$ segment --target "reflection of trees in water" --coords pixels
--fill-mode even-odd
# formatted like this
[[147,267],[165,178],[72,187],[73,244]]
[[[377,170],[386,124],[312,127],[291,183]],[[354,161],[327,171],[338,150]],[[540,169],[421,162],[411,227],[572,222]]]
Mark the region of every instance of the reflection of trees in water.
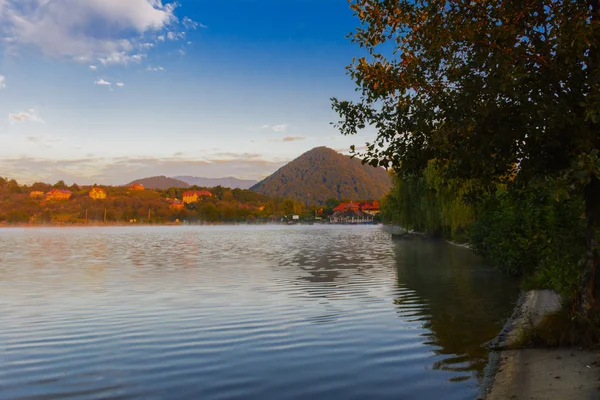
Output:
[[284,254],[279,256],[277,262],[282,267],[292,266],[303,270],[308,274],[297,278],[310,282],[350,283],[349,276],[365,275],[372,279],[374,274],[382,273],[377,267],[393,265],[393,255],[389,251],[384,254],[380,248],[373,248],[373,231],[366,235],[361,230],[352,235],[347,231],[330,231],[325,230],[312,232],[312,234],[321,236],[316,244],[313,235],[299,240],[297,236],[294,242],[285,247]]
[[434,369],[458,371],[482,371],[487,359],[487,352],[481,345],[495,336],[501,328],[504,319],[509,316],[518,295],[518,288],[515,283],[484,264],[483,260],[468,250],[430,241],[396,242],[394,249],[397,262],[398,284],[415,292],[415,295],[401,294],[395,302],[398,307],[399,313],[404,314],[406,309],[414,308],[416,301],[426,305],[425,309],[418,312],[412,318],[424,321],[424,327],[431,331],[425,343],[439,348],[435,352],[440,355],[456,355],[437,362],[433,365]]
[[348,313],[356,307],[356,301],[367,302],[380,300],[379,294],[373,292],[373,288],[380,288],[383,280],[389,285],[393,274],[394,260],[390,248],[389,238],[382,242],[386,252],[373,246],[375,230],[364,231],[356,230],[323,230],[307,231],[307,236],[293,235],[293,241],[288,242],[284,240],[276,250],[272,249],[264,257],[273,263],[275,271],[282,272],[293,286],[295,290],[291,292],[291,296],[318,302],[307,321],[311,323],[331,323],[337,321],[340,316]]

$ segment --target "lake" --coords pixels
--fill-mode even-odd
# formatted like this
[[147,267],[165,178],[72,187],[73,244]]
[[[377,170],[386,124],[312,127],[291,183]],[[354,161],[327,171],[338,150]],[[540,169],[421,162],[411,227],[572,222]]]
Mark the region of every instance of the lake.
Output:
[[377,226],[272,226],[103,227],[0,229],[0,399],[164,399],[475,399],[489,355],[482,344],[497,335],[519,296],[516,283],[501,275],[468,250],[433,241],[392,241],[390,235]]

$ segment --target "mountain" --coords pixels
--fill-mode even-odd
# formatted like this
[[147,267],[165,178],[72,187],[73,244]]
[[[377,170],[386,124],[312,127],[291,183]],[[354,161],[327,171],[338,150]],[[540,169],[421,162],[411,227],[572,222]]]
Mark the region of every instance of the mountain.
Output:
[[219,186],[231,188],[249,189],[252,186],[259,182],[255,180],[246,180],[238,179],[233,177],[219,178],[207,178],[188,176],[176,176],[174,178],[187,183],[190,185],[196,185],[202,187],[214,187]]
[[186,182],[176,179],[163,176],[157,176],[153,177],[139,179],[131,182],[127,185],[136,184],[142,184],[147,189],[164,190],[168,189],[172,187],[177,188],[187,188],[192,186]]
[[312,204],[324,204],[329,198],[356,200],[380,199],[391,190],[392,183],[388,174],[384,169],[362,164],[360,160],[343,155],[327,147],[318,147],[305,153],[281,168],[273,174],[252,187],[251,190],[266,195],[273,196],[286,197]]

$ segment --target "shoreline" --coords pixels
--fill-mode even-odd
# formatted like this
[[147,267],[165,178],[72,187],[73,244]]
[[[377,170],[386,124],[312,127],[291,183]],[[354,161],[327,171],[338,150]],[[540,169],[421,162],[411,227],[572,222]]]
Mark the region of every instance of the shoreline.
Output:
[[174,227],[178,226],[182,227],[203,226],[313,226],[311,225],[320,226],[379,226],[376,224],[348,224],[320,223],[303,223],[289,224],[277,222],[212,222],[190,223],[177,223],[173,222],[165,223],[126,223],[113,222],[109,223],[87,223],[55,224],[51,223],[45,224],[33,224],[29,223],[21,224],[4,224],[0,223],[0,229],[6,228],[7,229],[52,228],[73,228],[96,227],[156,227],[165,226]]
[[557,311],[561,306],[560,296],[550,290],[529,290],[521,293],[512,315],[507,321],[498,335],[484,346],[491,350],[483,383],[479,391],[478,399],[494,400],[509,399],[549,400],[590,399],[598,398],[600,372],[597,368],[597,356],[596,352],[579,348],[513,348],[518,344],[521,334],[536,325],[547,315]]
[[[562,303],[559,295],[549,290],[530,290],[521,292],[511,315],[506,321],[496,337],[482,345],[490,350],[487,364],[483,372],[483,380],[478,391],[477,400],[494,400],[517,399],[538,400],[583,400],[600,398],[600,357],[595,351],[578,348],[516,348],[523,333],[536,326],[547,315],[559,310]],[[397,236],[396,240],[409,240],[416,237],[427,238],[426,234],[408,231],[397,225],[389,225],[386,230],[391,233],[401,232],[401,236]],[[460,243],[450,240],[443,240],[449,245],[472,250],[470,243]]]

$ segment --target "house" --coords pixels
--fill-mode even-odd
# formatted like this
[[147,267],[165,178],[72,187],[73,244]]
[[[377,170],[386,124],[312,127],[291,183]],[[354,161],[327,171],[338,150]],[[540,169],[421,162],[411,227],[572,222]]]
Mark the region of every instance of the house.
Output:
[[186,204],[192,203],[196,202],[203,197],[212,197],[212,193],[206,190],[201,190],[199,191],[188,191],[184,192],[182,196],[183,198],[183,203]]
[[371,202],[366,201],[358,203],[353,202],[343,203],[333,209],[334,213],[330,218],[330,223],[341,224],[358,224],[373,223],[373,216],[377,215],[380,211],[379,202],[375,200]]
[[126,187],[133,190],[137,190],[141,191],[145,190],[145,189],[144,185],[138,183],[134,183],[134,184],[127,185]]
[[360,204],[352,202],[346,203],[342,203],[333,209],[334,212],[341,212],[350,210],[357,211],[360,209],[359,205]]
[[173,209],[180,210],[184,208],[184,204],[181,200],[177,199],[173,199],[172,201],[171,199],[170,208]]
[[373,215],[377,215],[380,211],[379,201],[375,200],[371,203],[367,202],[363,202],[359,204],[361,211],[368,214]]
[[72,195],[72,192],[68,190],[64,190],[54,189],[46,193],[45,197],[46,201],[54,201],[69,200]]
[[40,191],[34,191],[30,192],[30,197],[33,198],[43,198],[45,196],[44,192]]
[[334,213],[348,211],[360,211],[367,214],[372,215],[377,215],[380,211],[379,202],[375,199],[372,203],[366,201],[358,203],[352,202],[346,203],[342,203],[338,206],[333,209]]
[[95,187],[91,189],[89,193],[89,197],[93,199],[100,200],[106,199],[107,195],[104,189],[97,187]]

